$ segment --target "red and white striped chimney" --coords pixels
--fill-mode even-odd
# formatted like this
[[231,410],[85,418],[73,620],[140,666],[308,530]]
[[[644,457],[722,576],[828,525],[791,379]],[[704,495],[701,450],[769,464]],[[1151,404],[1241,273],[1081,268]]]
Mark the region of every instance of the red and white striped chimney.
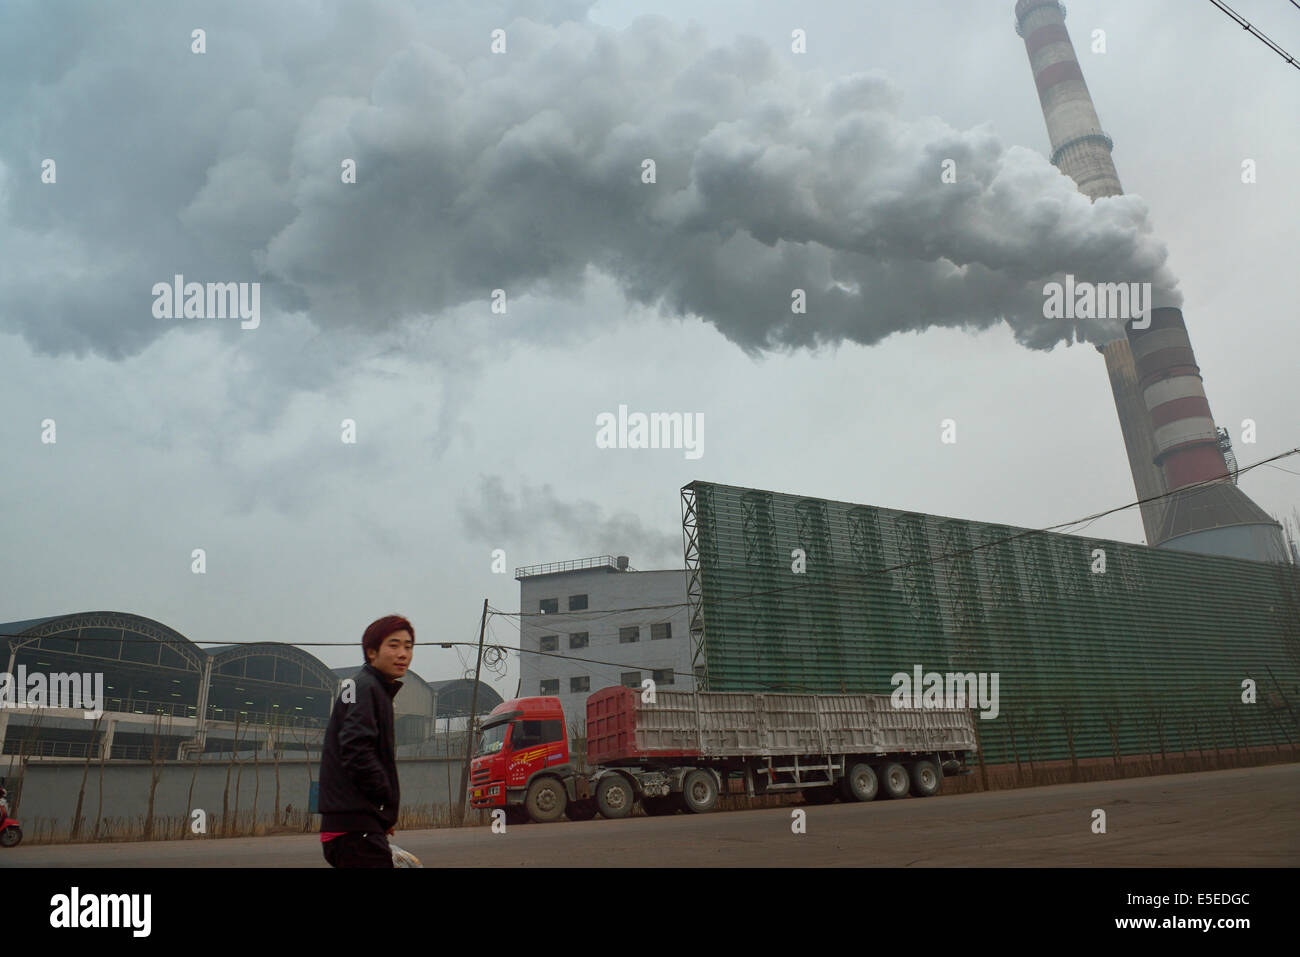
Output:
[[[1151,326],[1098,348],[1105,357],[1136,490],[1143,503],[1142,515],[1148,543],[1174,549],[1271,561],[1288,561],[1280,526],[1231,482],[1181,311],[1174,308],[1153,308]],[[1015,7],[1017,33],[1024,39],[1051,142],[1053,164],[1074,179],[1080,191],[1094,200],[1123,193],[1111,156],[1112,142],[1102,129],[1064,23],[1065,9],[1057,0],[1018,0]]]
[[1019,0],[1015,8],[1017,31],[1024,39],[1053,151],[1051,162],[1076,181],[1079,190],[1091,199],[1123,193],[1111,156],[1112,142],[1102,129],[1064,21],[1064,9],[1057,0]]
[[1157,451],[1156,462],[1163,467],[1167,485],[1171,491],[1195,483],[1227,478],[1227,468],[1208,401],[1180,309],[1166,307],[1152,309],[1150,328],[1143,330],[1129,330],[1128,336],[1135,360],[1139,383],[1153,425]]
[[[1055,0],[1019,0],[1015,7],[1017,33],[1023,37],[1052,147],[1052,162],[1075,181],[1077,188],[1092,200],[1122,194],[1122,188],[1111,155],[1112,143],[1101,127],[1064,21],[1064,8]],[[1166,504],[1164,475],[1155,463],[1156,449],[1152,426],[1137,381],[1134,359],[1128,340],[1119,338],[1098,348],[1105,361],[1137,498],[1144,503],[1139,507],[1148,544],[1159,542]]]

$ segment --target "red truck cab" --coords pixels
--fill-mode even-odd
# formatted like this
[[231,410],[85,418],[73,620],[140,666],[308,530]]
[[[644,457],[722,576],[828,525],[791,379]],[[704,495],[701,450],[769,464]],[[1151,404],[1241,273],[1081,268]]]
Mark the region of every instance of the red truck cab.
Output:
[[[556,818],[564,813],[566,798],[564,780],[572,773],[564,716],[559,697],[531,697],[508,700],[497,706],[483,723],[472,761],[469,788],[470,805],[475,809],[520,808],[532,795],[549,811],[553,805],[558,804],[554,811]],[[544,787],[532,788],[539,779],[553,778],[559,788]]]

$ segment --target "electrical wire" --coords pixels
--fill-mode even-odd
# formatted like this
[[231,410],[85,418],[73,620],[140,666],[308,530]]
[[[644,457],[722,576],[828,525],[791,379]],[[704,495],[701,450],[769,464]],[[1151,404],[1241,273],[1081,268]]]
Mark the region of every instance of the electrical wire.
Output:
[[[974,546],[891,566],[873,569],[874,574],[900,570],[920,565],[935,564],[1032,535],[1068,529],[1079,525],[1086,527],[1101,518],[1149,503],[1179,495],[1183,495],[1221,482],[1227,475],[1205,480],[1076,519],[1042,528],[1026,530]],[[711,600],[716,602],[749,600],[754,598],[780,594],[818,586],[837,577],[833,574],[822,574],[817,580],[755,592],[748,592],[731,596],[716,596]],[[640,606],[621,609],[602,610],[603,614],[682,608],[690,607],[690,602]],[[1237,469],[1238,475],[1293,455],[1300,454],[1300,446]],[[549,617],[546,613],[536,612],[509,612],[496,610],[489,606],[489,614],[507,617]],[[855,570],[850,577],[858,580],[862,573]],[[551,613],[550,618],[563,613]]]
[[1291,470],[1283,468],[1279,466],[1268,464],[1270,468],[1287,473],[1293,475],[1300,476],[1300,472],[1295,472]]
[[1288,63],[1300,71],[1300,63],[1292,56],[1244,19],[1221,0],[1209,0],[1213,4],[1246,30],[1254,35],[1282,57]]
[[[1223,481],[1221,476],[1087,516],[1041,529],[1029,529],[1016,534],[934,557],[873,570],[881,573],[926,564],[934,564],[1041,532],[1048,532],[1086,523],[1150,502],[1196,490]],[[741,601],[813,587],[820,587],[839,578],[860,582],[863,573],[855,571],[838,576],[830,572],[814,581],[757,592],[717,597],[714,601]],[[556,657],[619,667],[644,669],[644,664],[628,664],[514,647],[497,642],[491,645],[504,653],[510,651]],[[691,603],[682,602],[605,610],[599,613],[606,616],[636,611],[687,608]],[[1239,475],[1261,466],[1268,465],[1278,460],[1300,453],[1299,447],[1237,469]],[[290,647],[355,647],[356,641],[334,641],[330,642],[291,642]],[[489,604],[487,626],[491,628],[491,618],[497,616],[510,618],[539,617],[541,613],[509,612],[493,609]],[[264,640],[250,641],[195,641],[193,645],[244,646],[267,644]],[[476,640],[467,642],[433,641],[425,645],[447,648],[478,647]],[[125,636],[111,640],[125,643],[158,642],[157,638],[147,637],[133,638]],[[0,633],[0,638],[23,638],[32,636],[13,633]],[[66,636],[43,636],[73,640]],[[674,674],[692,675],[674,670]],[[559,613],[548,616],[559,617]]]

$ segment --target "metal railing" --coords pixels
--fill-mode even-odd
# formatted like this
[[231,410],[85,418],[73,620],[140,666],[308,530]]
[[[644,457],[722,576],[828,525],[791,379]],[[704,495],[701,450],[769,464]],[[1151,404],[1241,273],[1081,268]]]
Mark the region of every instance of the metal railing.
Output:
[[94,754],[98,753],[98,748],[85,742],[49,741],[27,741],[18,740],[8,742],[4,750],[5,754],[24,755],[42,757],[85,757],[88,748],[95,747]]
[[181,703],[172,703],[152,701],[145,699],[103,698],[103,708],[104,712],[131,713],[145,715],[161,715],[174,717],[191,718],[197,717],[197,706]]
[[[278,712],[253,712],[209,706],[208,713],[209,720],[235,723],[237,716],[241,725],[278,728],[325,728],[329,719]],[[129,699],[105,697],[102,701],[102,709],[107,714],[133,714],[152,717],[156,715],[181,718],[198,718],[198,709],[194,704],[157,702],[146,699]],[[42,710],[29,707],[29,712]]]
[[[33,742],[17,741],[7,745],[3,753],[36,757],[73,758],[75,759],[97,758],[101,756],[99,742],[37,741]],[[154,749],[152,745],[115,744],[110,747],[109,759],[147,760],[153,757]],[[174,759],[178,740],[159,741],[157,755],[160,760]]]
[[608,567],[619,570],[618,559],[610,554],[583,559],[529,566],[516,567],[514,578],[519,579],[536,575],[593,568]]
[[303,728],[322,729],[327,726],[328,719],[301,715],[291,715],[279,712],[251,712],[234,709],[224,709],[209,705],[208,719],[212,721],[221,721],[233,724],[237,719],[241,726],[257,729],[264,729],[269,726],[274,730],[280,728]]

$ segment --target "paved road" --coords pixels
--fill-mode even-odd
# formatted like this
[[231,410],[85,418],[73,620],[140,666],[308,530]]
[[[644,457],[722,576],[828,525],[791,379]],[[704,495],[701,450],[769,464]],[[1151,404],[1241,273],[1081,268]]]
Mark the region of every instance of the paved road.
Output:
[[[1298,866],[1300,855],[1300,763],[1256,768],[896,801],[806,807],[806,834],[793,834],[791,808],[651,818],[511,826],[504,835],[483,827],[398,832],[396,840],[430,866],[975,866]],[[90,845],[26,846],[0,851],[0,867],[25,866],[229,867],[325,866],[315,834],[243,839]],[[1091,833],[1093,809],[1106,811],[1107,834]]]

